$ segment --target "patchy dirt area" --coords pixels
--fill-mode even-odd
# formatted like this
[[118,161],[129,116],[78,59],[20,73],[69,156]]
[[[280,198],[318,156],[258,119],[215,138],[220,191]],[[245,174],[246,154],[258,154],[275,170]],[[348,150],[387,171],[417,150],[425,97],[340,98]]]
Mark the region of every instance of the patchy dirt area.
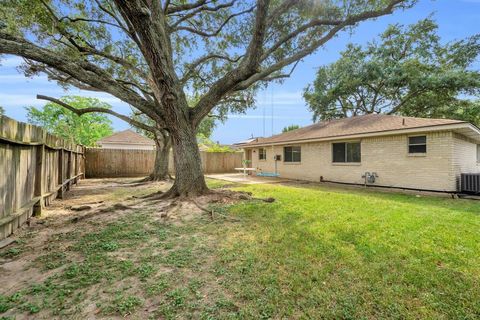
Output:
[[218,189],[207,196],[190,200],[156,200],[145,195],[167,190],[169,183],[136,183],[131,179],[84,180],[62,200],[54,201],[41,218],[33,218],[29,227],[25,226],[15,234],[16,243],[0,250],[0,319],[325,319],[478,319],[480,310],[479,237],[480,220],[478,202],[354,189],[296,183],[253,184],[208,180],[208,187]]
[[[205,295],[205,302],[222,292],[207,286],[199,290],[199,271],[209,266],[208,252],[213,248],[208,237],[198,235],[192,228],[209,224],[212,217],[208,208],[210,202],[225,202],[225,198],[212,195],[190,202],[175,202],[164,200],[148,200],[144,196],[160,191],[166,191],[171,184],[167,182],[139,183],[138,179],[97,179],[83,180],[62,199],[57,199],[46,209],[41,217],[34,218],[13,236],[16,242],[0,251],[0,316],[17,319],[42,318],[48,319],[65,317],[78,319],[133,316],[140,319],[175,316],[177,308],[186,308],[188,295]],[[191,316],[198,312],[198,308],[190,306]],[[184,284],[180,287],[176,282]]]

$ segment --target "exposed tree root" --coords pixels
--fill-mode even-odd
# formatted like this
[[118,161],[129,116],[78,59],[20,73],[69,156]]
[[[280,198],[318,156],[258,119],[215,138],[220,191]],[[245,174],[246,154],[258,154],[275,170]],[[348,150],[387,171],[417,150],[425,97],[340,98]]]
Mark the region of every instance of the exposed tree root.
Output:
[[177,201],[173,201],[170,203],[161,210],[161,218],[169,218],[167,217],[174,215],[171,213],[174,213],[179,210],[180,206],[181,207]]
[[174,180],[170,174],[159,176],[152,174],[150,174],[150,175],[138,181],[137,181],[133,183],[151,182],[169,181]]
[[223,217],[223,218],[238,222],[240,221],[239,219],[229,216],[223,214],[212,209],[208,209],[204,207],[199,204],[194,199],[189,200],[201,210],[207,213],[212,221],[215,220],[215,215]]
[[270,197],[266,198],[258,198],[252,197],[252,192],[238,191],[234,191],[226,189],[215,190],[211,190],[207,189],[206,191],[193,193],[182,195],[175,189],[177,188],[171,187],[167,192],[159,191],[154,193],[139,197],[137,197],[141,199],[156,200],[167,200],[172,199],[185,200],[189,200],[194,199],[205,196],[213,196],[217,195],[217,199],[213,199],[212,202],[222,202],[219,200],[223,197],[228,198],[234,200],[257,200],[269,203],[275,202],[275,198]]
[[75,217],[70,220],[70,222],[75,223],[76,223],[83,220],[98,216],[99,214],[112,213],[110,212],[121,211],[130,209],[132,208],[121,203],[117,203],[109,207],[99,209],[99,210],[92,212],[90,212],[84,215]]

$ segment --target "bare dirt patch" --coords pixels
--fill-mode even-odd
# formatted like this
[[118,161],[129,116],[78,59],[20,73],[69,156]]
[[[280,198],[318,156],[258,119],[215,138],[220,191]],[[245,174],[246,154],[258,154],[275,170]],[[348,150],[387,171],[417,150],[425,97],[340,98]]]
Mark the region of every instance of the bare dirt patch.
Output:
[[[43,217],[34,218],[14,235],[16,242],[0,251],[0,316],[26,319],[33,316],[37,318],[121,318],[128,316],[135,318],[171,318],[180,313],[197,319],[201,312],[217,312],[223,308],[232,308],[231,303],[223,301],[230,295],[217,283],[216,277],[212,272],[216,242],[204,229],[215,229],[211,222],[225,223],[228,219],[219,212],[212,220],[203,210],[216,210],[209,207],[235,203],[242,194],[229,191],[217,191],[194,200],[150,200],[143,197],[153,192],[169,190],[171,182],[158,182],[138,183],[138,179],[92,179],[82,181],[61,199],[55,200],[44,212]],[[204,302],[192,305],[192,300]],[[216,307],[218,303],[226,306]]]

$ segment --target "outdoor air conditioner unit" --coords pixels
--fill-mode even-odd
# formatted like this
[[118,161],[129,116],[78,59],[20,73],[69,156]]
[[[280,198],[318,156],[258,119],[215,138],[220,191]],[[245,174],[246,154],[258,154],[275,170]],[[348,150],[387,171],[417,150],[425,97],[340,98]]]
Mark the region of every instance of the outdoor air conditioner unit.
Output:
[[480,193],[480,175],[479,173],[473,174],[468,174],[462,173],[461,176],[461,192],[470,193],[476,193],[476,194]]

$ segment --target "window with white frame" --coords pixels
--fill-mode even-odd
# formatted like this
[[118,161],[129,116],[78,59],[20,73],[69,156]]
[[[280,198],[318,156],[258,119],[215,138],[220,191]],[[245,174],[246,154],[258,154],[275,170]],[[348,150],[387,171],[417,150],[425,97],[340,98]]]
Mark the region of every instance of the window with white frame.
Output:
[[408,150],[409,154],[419,154],[426,153],[427,151],[427,145],[426,136],[412,136],[408,138]]
[[266,148],[260,148],[259,151],[259,160],[266,160]]
[[361,146],[360,142],[342,142],[340,143],[332,143],[332,161],[335,163],[361,163]]

